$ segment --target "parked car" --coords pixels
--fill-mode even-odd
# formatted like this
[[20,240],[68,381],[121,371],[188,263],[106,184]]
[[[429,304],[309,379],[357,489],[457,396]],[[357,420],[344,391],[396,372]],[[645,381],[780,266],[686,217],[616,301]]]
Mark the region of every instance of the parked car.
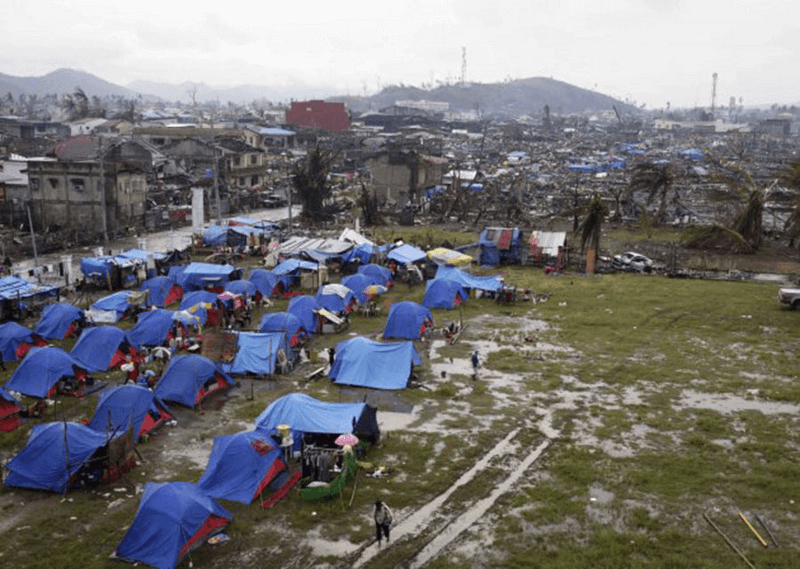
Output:
[[633,252],[626,252],[615,256],[612,260],[612,267],[618,270],[646,273],[652,272],[653,265],[653,261],[646,256]]
[[778,299],[781,304],[793,310],[796,310],[800,309],[800,288],[780,288],[778,294]]
[[262,196],[261,201],[261,206],[268,208],[273,208],[284,207],[288,205],[288,202],[286,198],[273,194]]

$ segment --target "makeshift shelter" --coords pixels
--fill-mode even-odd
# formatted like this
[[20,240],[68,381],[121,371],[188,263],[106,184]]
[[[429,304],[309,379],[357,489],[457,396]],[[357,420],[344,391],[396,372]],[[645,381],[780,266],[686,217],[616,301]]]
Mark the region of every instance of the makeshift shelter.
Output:
[[136,293],[129,291],[120,291],[101,298],[94,302],[86,314],[88,319],[94,322],[105,323],[112,323],[117,322],[125,318],[134,307],[145,304],[146,294]]
[[63,492],[70,488],[80,476],[89,481],[98,483],[102,480],[103,470],[107,465],[107,456],[106,447],[109,441],[107,433],[100,433],[82,424],[69,422],[54,422],[34,426],[29,436],[26,446],[6,464],[8,472],[4,480],[4,485],[56,492]]
[[409,244],[404,244],[394,248],[386,255],[387,261],[393,261],[399,265],[403,265],[425,261],[427,253]]
[[0,321],[19,319],[24,308],[42,304],[59,295],[60,287],[43,285],[29,282],[16,276],[0,278]]
[[248,280],[253,283],[263,298],[268,298],[275,294],[279,291],[278,287],[280,282],[277,276],[271,272],[264,269],[256,269],[250,273]]
[[230,293],[244,297],[248,297],[257,301],[259,292],[255,284],[248,280],[238,280],[230,282],[226,285],[225,290]]
[[143,312],[138,315],[138,320],[136,325],[126,333],[126,337],[131,345],[138,350],[145,346],[157,346],[165,344],[171,338],[171,333],[176,331],[175,312],[161,308]]
[[260,333],[240,332],[237,336],[237,352],[231,364],[222,364],[222,368],[229,374],[252,374],[264,376],[272,375],[277,371],[286,372],[296,359],[284,332],[270,332]]
[[283,286],[284,290],[288,290],[293,285],[301,285],[303,281],[303,275],[311,274],[318,276],[318,280],[321,279],[320,272],[326,276],[327,270],[321,270],[320,266],[317,262],[313,262],[290,258],[284,261],[272,269],[272,273],[276,275]]
[[137,256],[128,256],[118,255],[111,256],[85,257],[81,259],[81,271],[86,281],[92,283],[97,287],[106,287],[110,290],[115,290],[135,283],[140,272],[144,276],[145,266],[145,260]]
[[211,225],[203,229],[203,247],[223,247],[229,245],[229,232],[227,226]]
[[273,435],[279,425],[291,426],[298,449],[303,433],[332,435],[337,436],[343,433],[354,433],[359,439],[373,443],[379,442],[380,432],[376,416],[377,408],[365,403],[331,403],[318,400],[304,394],[292,393],[275,400],[255,418],[255,429]]
[[413,365],[420,365],[421,361],[412,342],[382,343],[358,337],[340,342],[337,346],[335,361],[327,375],[337,384],[392,390],[405,389],[410,378]]
[[22,425],[22,419],[20,415],[22,407],[18,400],[2,387],[0,387],[0,432],[10,432]]
[[454,281],[458,283],[466,290],[479,290],[487,292],[497,292],[503,287],[503,279],[498,276],[478,276],[467,273],[455,267],[439,266],[435,278],[436,279],[442,279]]
[[203,290],[199,290],[197,291],[193,291],[185,294],[179,306],[179,310],[186,310],[198,304],[202,304],[215,306],[218,300],[218,294],[214,292]]
[[356,245],[342,256],[343,263],[359,263],[363,265],[369,264],[377,254],[377,248],[371,243],[361,243]]
[[45,340],[31,330],[15,322],[8,322],[0,325],[0,351],[3,361],[16,361],[22,358],[28,352],[31,347],[40,347],[48,344]]
[[53,303],[45,306],[40,319],[33,331],[40,336],[48,340],[55,339],[64,339],[79,334],[85,323],[86,318],[84,310],[79,307],[64,303]]
[[237,269],[231,265],[220,265],[205,263],[190,263],[182,272],[177,282],[186,292],[194,290],[199,290],[212,288],[221,292],[229,281],[235,280],[240,277],[242,273],[241,269]]
[[354,305],[358,302],[353,292],[345,286],[340,284],[328,284],[320,287],[317,292],[316,297],[316,301],[319,306],[336,314],[348,313],[353,310]]
[[11,377],[4,387],[8,390],[15,391],[26,396],[36,398],[48,398],[53,397],[59,386],[59,382],[63,380],[72,391],[77,391],[81,383],[86,377],[86,367],[63,349],[56,347],[42,347],[31,349],[15,370]]
[[463,253],[449,249],[441,247],[435,248],[427,252],[427,257],[428,261],[439,266],[444,266],[446,265],[462,267],[469,267],[473,261],[472,257]]
[[445,308],[449,310],[466,301],[468,296],[462,285],[456,281],[442,278],[437,278],[426,283],[426,291],[421,304],[429,308]]
[[299,318],[305,331],[310,335],[317,333],[319,321],[316,312],[319,307],[315,297],[308,295],[294,297],[290,300],[286,312],[293,314]]
[[186,311],[195,316],[200,320],[202,325],[208,324],[214,326],[218,324],[221,318],[220,310],[219,295],[210,291],[203,290],[199,291],[193,291],[185,294],[179,306],[179,311]]
[[343,278],[341,284],[351,290],[360,304],[366,303],[367,295],[365,289],[369,286],[375,284],[380,284],[382,279],[363,274],[356,273],[356,274],[348,276]]
[[94,414],[87,427],[101,433],[120,433],[131,429],[135,439],[139,439],[143,436],[151,433],[165,422],[173,418],[166,406],[153,391],[141,385],[128,384],[109,388],[102,391]]
[[178,403],[190,407],[200,404],[205,397],[215,392],[235,384],[234,380],[222,369],[220,365],[199,354],[188,354],[173,357],[155,388],[155,394],[165,401]]
[[528,239],[529,251],[529,258],[533,257],[534,262],[538,264],[542,263],[546,264],[550,264],[561,267],[565,266],[568,262],[567,232],[559,232],[532,231],[530,238]]
[[386,267],[375,264],[369,264],[358,267],[357,274],[363,274],[375,279],[376,284],[380,284],[388,287],[392,286],[392,275],[390,270]]
[[426,328],[434,326],[434,320],[432,314],[428,308],[411,301],[402,301],[404,302],[395,303],[390,306],[389,311],[383,333],[383,338],[399,338],[413,340],[417,340],[422,337]]
[[307,335],[299,317],[289,312],[276,312],[274,313],[265,313],[260,321],[258,329],[259,332],[281,332],[285,333],[291,346],[296,346],[301,343]]
[[256,500],[281,471],[287,470],[287,466],[282,457],[281,451],[275,448],[275,443],[268,435],[255,431],[247,431],[215,438],[205,471],[197,484],[198,489],[213,498],[229,500],[249,504]]
[[70,353],[89,373],[102,372],[122,365],[128,357],[138,362],[143,359],[141,355],[129,342],[124,331],[115,326],[105,325],[84,330]]
[[480,234],[478,243],[481,249],[480,265],[496,265],[500,263],[517,263],[526,264],[528,249],[522,246],[522,232],[517,228],[486,227]]
[[182,300],[183,294],[183,290],[181,286],[177,284],[167,276],[157,276],[147,280],[142,284],[141,291],[147,291],[148,295],[146,301],[147,305],[161,308],[165,307],[174,302]]
[[167,482],[163,483],[146,483],[136,515],[114,553],[116,557],[132,562],[139,562],[158,569],[174,569],[192,551],[201,545],[209,538],[223,531],[231,522],[233,516],[195,485],[185,482]]

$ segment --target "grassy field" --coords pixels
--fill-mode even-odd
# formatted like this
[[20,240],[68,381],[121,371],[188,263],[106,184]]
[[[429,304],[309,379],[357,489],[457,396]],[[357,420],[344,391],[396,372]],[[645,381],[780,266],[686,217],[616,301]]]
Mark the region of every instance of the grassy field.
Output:
[[[350,567],[374,534],[369,507],[378,496],[386,498],[400,520],[411,519],[511,432],[514,451],[494,461],[478,476],[456,490],[423,532],[391,545],[363,566],[404,567],[447,523],[454,523],[519,467],[520,457],[549,436],[551,445],[510,490],[502,494],[483,517],[428,562],[428,567],[601,568],[719,568],[745,565],[702,518],[706,512],[758,568],[800,566],[797,548],[800,492],[800,389],[796,384],[800,340],[798,314],[778,307],[775,284],[668,279],[659,275],[545,276],[540,269],[503,268],[506,281],[548,296],[547,302],[500,306],[488,300],[470,300],[461,311],[433,311],[438,325],[461,316],[469,326],[457,345],[439,344],[417,373],[425,387],[390,395],[395,404],[414,407],[413,419],[404,427],[384,432],[382,443],[370,451],[367,461],[393,470],[388,479],[362,477],[350,507],[351,482],[342,500],[306,504],[295,491],[270,510],[224,502],[234,516],[227,544],[203,547],[191,556],[194,567]],[[329,401],[339,401],[343,392],[326,380],[305,382],[307,367],[267,385],[257,384],[250,401],[249,379],[218,408],[200,413],[179,409],[179,425],[138,447],[145,460],[123,482],[62,497],[4,487],[0,492],[1,567],[125,567],[107,559],[135,514],[141,483],[154,480],[196,480],[203,469],[175,454],[176,446],[208,444],[217,434],[239,431],[279,395],[298,390]],[[782,547],[763,548],[735,514],[760,515]],[[58,416],[76,419],[91,415],[93,399],[61,401]],[[0,448],[7,459],[23,444],[30,424],[16,432],[0,435]],[[375,337],[382,330],[383,318],[352,317],[351,331]],[[477,381],[461,371],[473,346],[481,348],[484,366]],[[417,243],[457,242],[458,236],[414,228]],[[398,286],[384,300],[421,300],[423,289]],[[313,339],[312,358],[344,337],[324,336]],[[118,371],[105,379],[117,384],[123,376]],[[282,310],[284,300],[270,310]]]

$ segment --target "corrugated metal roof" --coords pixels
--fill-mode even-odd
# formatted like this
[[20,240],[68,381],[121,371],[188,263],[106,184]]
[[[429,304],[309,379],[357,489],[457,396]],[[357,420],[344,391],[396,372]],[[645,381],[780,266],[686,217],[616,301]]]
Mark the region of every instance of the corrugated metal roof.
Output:
[[543,254],[551,256],[558,256],[559,248],[565,246],[567,233],[565,232],[553,232],[533,231],[528,241],[529,245],[541,249]]
[[312,238],[296,236],[288,239],[278,247],[278,254],[290,255],[308,250],[318,251],[330,254],[340,254],[349,250],[353,245],[352,243],[326,238]]

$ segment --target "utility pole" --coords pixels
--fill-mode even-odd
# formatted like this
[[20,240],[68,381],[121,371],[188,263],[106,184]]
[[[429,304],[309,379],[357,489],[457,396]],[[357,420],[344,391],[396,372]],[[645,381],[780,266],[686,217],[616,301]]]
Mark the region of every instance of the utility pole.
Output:
[[218,184],[218,178],[219,160],[217,154],[217,150],[218,149],[214,148],[214,162],[213,169],[214,179],[213,177],[217,217],[217,225],[222,226],[221,205]]
[[715,109],[716,94],[718,75],[715,71],[712,76],[712,95],[711,110],[712,120],[714,115]]
[[29,203],[26,205],[28,218],[34,256],[34,272],[38,281],[40,282],[39,268],[38,261],[38,257],[36,243],[36,238],[33,226],[31,212]]
[[462,86],[465,85],[466,79],[467,62],[466,57],[466,48],[464,45],[462,48],[462,62],[461,75],[460,82]]
[[102,136],[99,139],[99,150],[98,148],[99,156],[99,182],[101,197],[101,213],[103,237],[104,243],[108,243],[107,224],[106,197],[104,163],[104,154],[103,141]]

